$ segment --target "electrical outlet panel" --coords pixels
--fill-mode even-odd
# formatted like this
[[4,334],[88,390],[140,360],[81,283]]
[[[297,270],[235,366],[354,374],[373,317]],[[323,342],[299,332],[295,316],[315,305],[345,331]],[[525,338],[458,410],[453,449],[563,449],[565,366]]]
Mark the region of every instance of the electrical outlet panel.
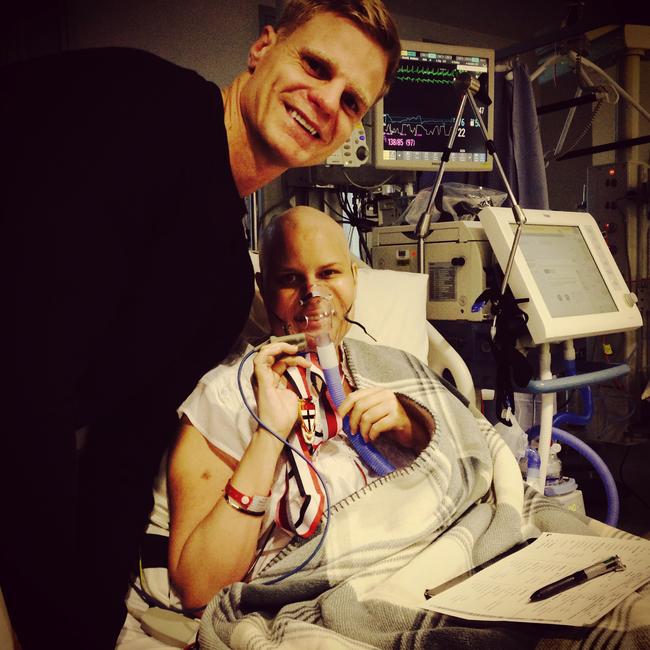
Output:
[[637,239],[637,231],[630,232],[631,221],[636,222],[639,203],[647,190],[648,176],[648,165],[636,162],[625,162],[600,165],[589,168],[587,176],[587,210],[596,220],[611,252],[624,278],[630,284],[630,264],[636,264],[636,254],[630,260],[628,239]]

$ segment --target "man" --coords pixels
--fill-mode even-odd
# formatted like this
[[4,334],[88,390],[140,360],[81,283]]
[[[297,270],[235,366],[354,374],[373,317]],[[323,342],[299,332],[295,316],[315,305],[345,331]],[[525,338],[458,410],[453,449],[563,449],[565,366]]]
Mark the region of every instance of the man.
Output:
[[267,26],[250,50],[248,69],[223,91],[194,73],[142,52],[115,49],[69,52],[0,70],[1,211],[2,233],[3,366],[0,489],[5,530],[0,551],[0,581],[14,626],[24,650],[65,640],[67,647],[112,648],[124,616],[122,602],[150,503],[150,486],[162,452],[176,426],[175,408],[203,373],[225,356],[246,318],[252,292],[252,274],[242,227],[243,197],[292,166],[318,163],[345,141],[354,125],[386,88],[397,63],[399,44],[393,23],[378,0],[342,2],[297,0],[289,2],[276,30]]

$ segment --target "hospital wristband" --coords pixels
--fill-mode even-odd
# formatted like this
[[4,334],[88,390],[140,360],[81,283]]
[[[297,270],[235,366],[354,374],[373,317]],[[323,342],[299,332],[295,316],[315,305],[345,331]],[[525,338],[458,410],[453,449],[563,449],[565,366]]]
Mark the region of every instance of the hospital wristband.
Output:
[[250,496],[242,493],[232,486],[229,480],[225,487],[224,496],[227,503],[235,509],[251,516],[263,516],[266,511],[270,496],[262,496],[258,495]]

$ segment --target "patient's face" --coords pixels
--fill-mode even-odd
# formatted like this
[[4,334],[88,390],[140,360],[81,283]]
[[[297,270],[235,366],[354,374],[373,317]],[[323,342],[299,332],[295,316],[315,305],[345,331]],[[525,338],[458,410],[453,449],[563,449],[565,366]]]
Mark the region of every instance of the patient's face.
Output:
[[340,227],[328,217],[324,219],[306,217],[286,224],[281,235],[276,240],[268,267],[265,271],[262,292],[273,333],[278,335],[305,330],[305,312],[310,310],[309,303],[305,304],[305,296],[317,290],[322,294],[331,296],[331,305],[333,309],[330,336],[335,345],[343,339],[350,326],[344,319],[354,302],[356,289],[356,267],[351,264],[346,240]]

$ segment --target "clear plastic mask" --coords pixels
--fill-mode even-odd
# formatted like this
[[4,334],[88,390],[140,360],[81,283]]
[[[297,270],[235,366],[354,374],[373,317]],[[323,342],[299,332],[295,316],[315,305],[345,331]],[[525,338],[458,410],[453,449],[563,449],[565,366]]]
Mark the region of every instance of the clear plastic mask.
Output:
[[297,331],[306,334],[309,347],[320,346],[330,342],[333,323],[334,307],[332,294],[316,284],[310,291],[299,299],[299,309],[294,321]]

